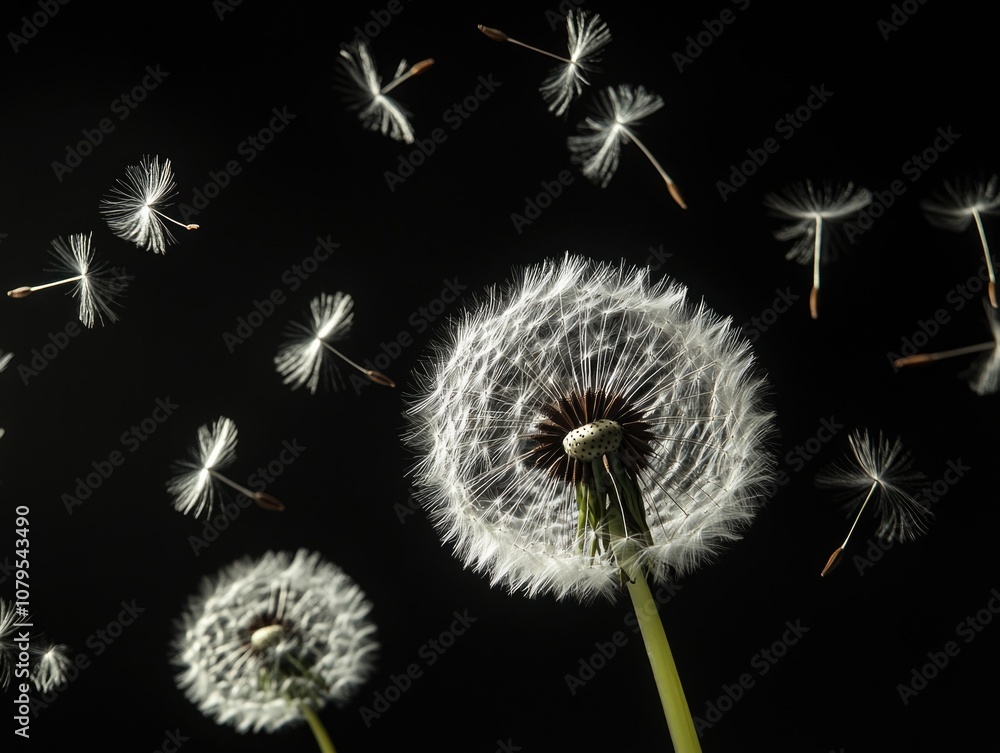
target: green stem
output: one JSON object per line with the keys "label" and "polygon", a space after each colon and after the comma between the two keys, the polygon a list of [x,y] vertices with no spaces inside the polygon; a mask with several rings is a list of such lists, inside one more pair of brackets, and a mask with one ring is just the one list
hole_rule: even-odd
{"label": "green stem", "polygon": [[675,753],[701,753],[701,746],[657,607],[644,575],[640,572],[628,578],[627,585],[651,666],[674,747]]}
{"label": "green stem", "polygon": [[315,711],[306,703],[302,703],[300,706],[307,721],[316,739],[322,753],[336,753],[336,750],[324,726]]}

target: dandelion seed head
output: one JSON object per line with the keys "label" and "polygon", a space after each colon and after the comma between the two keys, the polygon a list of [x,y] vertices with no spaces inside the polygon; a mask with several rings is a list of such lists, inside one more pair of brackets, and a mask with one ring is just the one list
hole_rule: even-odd
{"label": "dandelion seed head", "polygon": [[872,200],[871,192],[850,182],[843,184],[805,180],[790,185],[780,192],[767,194],[764,199],[765,206],[774,214],[793,221],[773,233],[778,240],[793,240],[794,244],[785,257],[803,264],[813,263],[818,220],[825,222],[846,219],[868,206]]}
{"label": "dandelion seed head", "polygon": [[[603,531],[580,527],[575,484],[591,481],[595,466],[608,457],[637,479],[650,538],[626,534],[640,549],[636,562],[658,582],[682,575],[713,556],[722,543],[736,539],[753,518],[773,465],[767,444],[773,417],[762,405],[763,386],[748,346],[727,320],[688,302],[686,289],[674,281],[651,282],[648,269],[617,267],[567,255],[563,260],[526,268],[511,285],[491,288],[447,327],[415,373],[415,387],[406,396],[407,429],[403,441],[417,455],[412,471],[417,494],[442,537],[467,566],[489,575],[490,582],[531,596],[544,593],[586,601],[597,596],[614,597],[621,582],[613,552],[595,546]],[[565,441],[576,446],[567,455]]]}
{"label": "dandelion seed head", "polygon": [[7,690],[13,677],[14,668],[16,661],[17,650],[15,625],[21,622],[23,618],[17,615],[14,603],[0,597],[0,689]]}
{"label": "dandelion seed head", "polygon": [[619,166],[622,146],[630,140],[631,128],[663,107],[663,98],[641,86],[620,85],[616,87],[608,87],[597,94],[594,115],[588,116],[578,126],[578,134],[570,136],[567,141],[571,162],[579,166],[585,176],[603,188],[607,186]]}
{"label": "dandelion seed head", "polygon": [[[383,93],[384,88],[374,60],[366,43],[359,43],[342,46],[338,60],[341,73],[347,81],[341,86],[351,109],[356,110],[364,128],[408,144],[413,143],[415,139],[408,111],[393,98]],[[403,75],[409,69],[404,58],[397,67],[394,80]]]}
{"label": "dandelion seed head", "polygon": [[915,463],[898,438],[891,442],[881,431],[876,439],[865,430],[852,432],[849,436],[849,444],[853,458],[836,462],[816,476],[816,486],[838,490],[846,498],[845,511],[849,514],[856,514],[875,483],[877,487],[872,496],[877,524],[876,536],[887,544],[914,540],[927,531],[927,523],[933,515],[922,496],[915,493],[926,484],[926,476],[921,472],[912,470]]}
{"label": "dandelion seed head", "polygon": [[176,187],[169,158],[160,163],[159,158],[144,156],[139,164],[126,167],[126,180],[120,180],[101,201],[99,209],[112,232],[118,237],[155,253],[165,253],[166,247],[177,242],[164,220],[157,210],[168,206]]}
{"label": "dandelion seed head", "polygon": [[378,646],[375,626],[370,618],[371,606],[360,587],[339,568],[316,553],[301,549],[296,552],[267,552],[259,558],[242,558],[203,580],[199,592],[191,597],[176,625],[177,633],[172,645],[172,662],[178,667],[177,684],[200,710],[220,724],[232,725],[240,732],[270,732],[304,720],[303,703],[318,711],[328,703],[340,706],[349,701],[374,671]]}
{"label": "dandelion seed head", "polygon": [[942,187],[932,198],[922,201],[920,205],[928,221],[936,227],[956,232],[964,231],[973,221],[976,215],[993,215],[1000,212],[1000,177],[993,175],[986,179],[978,178],[967,178],[945,181]]}
{"label": "dandelion seed head", "polygon": [[565,114],[573,100],[582,95],[583,87],[589,85],[587,74],[594,69],[594,64],[599,62],[602,51],[611,41],[611,35],[606,24],[599,15],[585,10],[571,9],[566,16],[569,57],[570,63],[562,65],[552,70],[540,87],[541,95],[548,105],[548,109],[558,117]]}
{"label": "dandelion seed head", "polygon": [[992,395],[1000,392],[1000,310],[993,307],[988,299],[983,299],[984,306],[994,345],[993,349],[975,363],[964,375],[970,388],[976,394],[980,396]]}
{"label": "dandelion seed head", "polygon": [[274,359],[275,366],[283,381],[294,389],[305,387],[314,395],[322,384],[338,389],[343,383],[334,355],[324,346],[324,342],[335,342],[347,337],[353,322],[353,298],[349,295],[338,291],[333,294],[322,293],[310,302],[310,314],[308,323],[291,322],[285,330],[286,339]]}
{"label": "dandelion seed head", "polygon": [[42,693],[46,693],[64,684],[67,680],[67,671],[73,666],[68,654],[68,646],[61,644],[51,644],[44,642],[37,645],[32,644],[32,651],[36,656],[31,671],[31,679],[36,688]]}
{"label": "dandelion seed head", "polygon": [[174,500],[174,507],[183,514],[191,513],[196,519],[206,512],[210,517],[216,494],[215,479],[212,474],[213,470],[225,468],[236,459],[237,429],[234,421],[221,416],[214,424],[199,427],[197,444],[192,453],[193,461],[182,461],[176,464],[176,474],[167,483],[167,490]]}
{"label": "dandelion seed head", "polygon": [[79,278],[72,289],[72,295],[78,298],[78,317],[86,327],[93,327],[97,321],[104,325],[105,319],[114,324],[119,318],[113,307],[119,304],[118,300],[124,291],[124,286],[107,263],[96,258],[92,242],[92,233],[71,234],[68,239],[60,238],[53,239],[51,252],[57,263],[53,271]]}

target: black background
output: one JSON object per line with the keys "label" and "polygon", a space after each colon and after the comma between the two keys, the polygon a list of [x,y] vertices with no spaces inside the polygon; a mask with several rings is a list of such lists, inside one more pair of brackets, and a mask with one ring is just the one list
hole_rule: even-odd
{"label": "black background", "polygon": [[[303,547],[319,551],[356,579],[372,601],[382,647],[378,673],[346,708],[321,714],[340,751],[397,750],[423,744],[444,751],[631,749],[642,743],[668,749],[668,736],[641,641],[626,623],[629,601],[585,605],[507,595],[451,557],[422,512],[411,511],[400,397],[435,328],[485,285],[507,280],[515,268],[569,252],[656,268],[740,326],[765,313],[785,290],[799,297],[765,329],[748,324],[781,432],[774,447],[784,478],[744,538],[683,582],[661,611],[693,713],[702,718],[746,672],[754,683],[701,737],[704,750],[844,751],[917,750],[976,741],[995,705],[996,626],[989,624],[967,644],[956,626],[986,607],[996,586],[995,396],[977,397],[958,376],[970,358],[895,373],[889,356],[941,310],[945,320],[927,346],[938,350],[990,339],[978,295],[959,309],[955,292],[983,267],[975,231],[955,234],[931,228],[918,207],[944,180],[998,170],[989,19],[960,3],[905,4],[912,14],[897,30],[879,28],[899,6],[877,3],[865,11],[717,3],[583,6],[601,13],[614,36],[591,86],[563,120],[548,113],[537,90],[551,61],[479,34],[478,22],[556,52],[566,45],[557,5],[475,4],[457,12],[404,1],[374,23],[387,4],[242,4],[220,15],[220,4],[98,6],[77,1],[64,5],[25,43],[9,41],[42,6],[18,1],[2,10],[0,274],[7,289],[47,281],[48,245],[55,236],[92,231],[97,253],[132,276],[118,323],[81,332],[35,376],[21,368],[75,317],[75,301],[55,290],[0,304],[0,349],[16,354],[2,377],[0,464],[6,531],[0,526],[0,596],[13,600],[14,507],[30,506],[31,606],[36,625],[91,663],[32,719],[30,743],[14,736],[13,713],[4,714],[8,747],[97,744],[108,749],[157,750],[179,729],[185,750],[314,748],[306,726],[270,735],[241,735],[202,716],[176,687],[167,654],[174,621],[201,578],[240,556]],[[930,481],[943,480],[950,461],[968,468],[938,502],[929,534],[863,567],[850,558],[825,580],[818,572],[849,526],[843,510],[813,483],[816,472],[848,452],[847,433],[861,427],[900,437]],[[249,507],[195,557],[191,542],[205,524],[175,512],[164,487],[172,462],[188,454],[198,427],[224,414],[237,422],[240,443],[232,475],[241,481],[294,440],[307,449],[267,488],[288,505],[283,515]],[[824,266],[820,320],[808,317],[809,268],[786,260],[763,195],[806,179],[852,181],[883,193],[897,179],[906,188],[867,231]],[[301,317],[312,296],[338,289],[355,297],[355,325],[342,350],[373,361],[401,336],[406,344],[379,365],[400,384],[312,394],[284,387],[271,362],[286,322]],[[437,62],[396,91],[421,139],[440,126],[447,137],[412,175],[390,189],[385,175],[417,149],[364,130],[334,88],[338,46],[370,21],[373,54],[387,78],[400,58]],[[101,196],[146,153],[173,161],[180,204],[190,204],[233,159],[241,168],[162,257],[113,237],[97,210]],[[640,134],[682,189],[690,209],[680,210],[636,147],[626,146],[614,180],[602,191],[571,166],[565,144],[598,87],[639,83],[663,96],[666,106],[641,124]],[[951,640],[961,649],[923,691],[904,704],[897,689]],[[277,288],[286,299],[232,354],[222,337]],[[69,515],[63,496],[116,449],[126,461]],[[571,694],[565,679],[620,630],[629,640],[594,678]],[[724,201],[718,184],[770,137],[781,147]],[[167,397],[180,407],[133,453],[120,438]],[[328,236],[341,247],[294,291],[282,275]],[[414,662],[423,674],[370,726],[360,714]],[[565,170],[573,179],[537,218],[519,228],[512,216]],[[733,21],[680,71],[675,56],[727,8]],[[169,73],[124,120],[112,103],[142,82],[148,66]],[[450,627],[456,610],[476,621],[432,666],[424,645]],[[269,125],[274,107],[295,116],[250,163],[239,145]],[[833,93],[789,139],[777,122],[807,102],[812,86]],[[70,173],[54,170],[105,117],[115,126]],[[782,639],[788,622],[809,630],[763,675],[758,653]],[[500,83],[455,130],[447,111],[477,92],[481,76]],[[95,637],[133,599],[143,612],[110,645]],[[940,128],[960,136],[916,174],[906,163],[935,144]],[[420,307],[439,311],[447,280],[467,291],[428,327]],[[874,531],[869,517],[860,524],[847,554],[863,556]],[[840,427],[826,443],[815,439],[824,419]]]}

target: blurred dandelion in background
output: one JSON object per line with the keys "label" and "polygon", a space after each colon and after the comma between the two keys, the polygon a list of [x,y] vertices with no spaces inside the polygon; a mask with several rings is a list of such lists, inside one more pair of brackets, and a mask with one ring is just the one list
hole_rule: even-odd
{"label": "blurred dandelion in background", "polygon": [[607,88],[598,93],[594,115],[588,117],[578,125],[578,134],[569,137],[567,141],[571,162],[579,166],[586,177],[603,188],[607,186],[619,166],[622,146],[630,142],[635,144],[647,158],[664,181],[672,197],[682,209],[687,207],[676,184],[636,134],[634,128],[645,118],[661,109],[664,104],[662,97],[640,86],[621,85]]}
{"label": "blurred dandelion in background", "polygon": [[330,344],[346,338],[353,323],[353,300],[351,296],[338,291],[331,295],[322,293],[310,301],[310,315],[308,323],[291,322],[285,330],[286,340],[273,360],[282,380],[294,390],[304,386],[314,395],[322,384],[339,390],[343,385],[343,381],[334,361],[329,356],[334,356],[358,371],[372,382],[389,387],[395,387],[395,383],[381,372],[363,367],[350,359]]}
{"label": "blurred dandelion in background", "polygon": [[355,44],[341,46],[339,61],[341,72],[346,75],[349,84],[341,87],[345,93],[352,109],[356,110],[364,128],[408,144],[413,143],[415,139],[408,112],[398,101],[388,96],[389,92],[410,78],[423,72],[435,63],[433,58],[427,58],[409,67],[405,59],[401,60],[391,81],[384,86],[367,44],[362,41]]}
{"label": "blurred dandelion in background", "polygon": [[57,274],[70,276],[53,282],[34,286],[24,286],[8,291],[8,296],[17,299],[25,298],[38,291],[73,283],[72,295],[78,298],[78,317],[85,327],[91,328],[99,321],[103,326],[105,319],[112,323],[118,321],[118,315],[114,309],[126,286],[125,277],[116,273],[105,261],[97,260],[91,243],[92,233],[71,234],[68,239],[57,238],[52,241],[52,254],[58,262],[52,271]]}
{"label": "blurred dandelion in background", "polygon": [[61,644],[52,644],[46,641],[38,642],[32,641],[32,651],[36,656],[30,674],[32,682],[40,692],[45,693],[64,684],[67,679],[67,672],[73,666],[68,654],[68,646]]}
{"label": "blurred dandelion in background", "polygon": [[974,222],[976,226],[989,278],[988,290],[991,305],[997,309],[996,279],[991,253],[982,220],[983,215],[996,215],[1000,210],[1000,179],[996,174],[987,179],[968,179],[945,182],[941,191],[933,198],[920,203],[929,222],[936,227],[955,232],[963,232]]}
{"label": "blurred dandelion in background", "polygon": [[854,431],[848,436],[852,457],[834,464],[815,476],[818,486],[837,490],[849,499],[846,506],[848,514],[856,513],[850,529],[842,544],[832,553],[820,574],[824,577],[837,566],[862,514],[871,501],[876,522],[876,538],[888,545],[914,540],[927,531],[927,524],[932,515],[928,505],[917,492],[926,482],[925,474],[913,470],[913,460],[898,438],[892,442],[880,432],[877,439],[870,437],[867,431]]}
{"label": "blurred dandelion in background", "polygon": [[416,386],[406,398],[407,429],[403,441],[415,453],[415,490],[443,539],[463,562],[511,591],[588,601],[598,596],[615,598],[624,584],[633,601],[675,747],[679,751],[699,750],[698,738],[646,578],[662,583],[695,569],[751,522],[774,466],[767,445],[773,417],[762,405],[763,384],[748,346],[728,320],[688,301],[686,288],[673,281],[650,282],[648,269],[618,268],[569,255],[562,260],[526,268],[510,286],[488,289],[476,305],[451,322],[415,374]]}
{"label": "blurred dandelion in background", "polygon": [[815,184],[808,179],[791,185],[779,193],[770,193],[765,196],[764,203],[776,215],[793,221],[773,234],[779,240],[793,240],[794,244],[786,255],[786,259],[813,265],[813,282],[810,297],[810,311],[812,319],[817,319],[819,314],[820,270],[824,255],[824,234],[828,224],[845,219],[859,212],[871,203],[872,197],[868,189],[856,187],[851,181],[845,184],[821,183]]}
{"label": "blurred dandelion in background", "polygon": [[603,49],[611,42],[611,35],[607,25],[598,14],[586,10],[570,9],[566,14],[568,45],[568,57],[564,57],[521,42],[496,29],[482,25],[477,26],[479,30],[494,41],[511,43],[560,61],[562,65],[553,69],[543,82],[540,91],[551,112],[558,116],[564,115],[572,102],[582,94],[583,87],[589,85],[587,75],[594,70],[594,64],[599,62]]}
{"label": "blurred dandelion in background", "polygon": [[278,511],[284,510],[284,505],[277,499],[264,491],[253,491],[220,473],[235,461],[238,432],[235,423],[226,417],[220,417],[214,424],[199,427],[197,445],[191,453],[193,460],[180,461],[176,464],[177,474],[167,482],[167,491],[174,499],[174,507],[183,514],[191,513],[197,518],[204,513],[210,516],[218,493],[216,483],[221,482],[254,501],[263,508]]}
{"label": "blurred dandelion in background", "polygon": [[1000,311],[987,299],[983,299],[992,340],[977,344],[937,352],[917,354],[896,359],[893,365],[898,368],[988,351],[990,352],[965,372],[964,377],[972,391],[981,396],[994,394],[1000,391]]}
{"label": "blurred dandelion in background", "polygon": [[160,211],[167,206],[175,194],[176,187],[169,158],[161,163],[158,157],[143,157],[139,164],[126,167],[126,180],[120,180],[100,202],[99,209],[111,231],[118,237],[155,253],[165,253],[167,246],[177,243],[166,222],[188,230],[199,230],[199,225],[180,222]]}
{"label": "blurred dandelion in background", "polygon": [[171,647],[172,663],[178,668],[177,683],[192,703],[218,723],[231,725],[239,732],[269,732],[307,721],[322,751],[332,753],[335,748],[317,714],[328,704],[344,706],[373,673],[378,649],[375,626],[370,617],[372,606],[359,586],[339,568],[317,553],[300,548],[296,553],[268,551],[259,558],[246,557],[229,564],[214,575],[203,578],[198,593],[190,597],[176,625],[177,633]]}

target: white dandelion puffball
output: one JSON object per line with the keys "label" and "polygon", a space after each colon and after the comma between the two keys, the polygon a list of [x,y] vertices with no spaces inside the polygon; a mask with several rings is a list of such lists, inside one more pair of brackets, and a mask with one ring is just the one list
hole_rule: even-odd
{"label": "white dandelion puffball", "polygon": [[167,482],[167,491],[173,497],[175,509],[184,514],[191,513],[196,519],[206,512],[210,515],[217,495],[216,486],[219,471],[235,462],[238,433],[235,422],[225,417],[220,417],[211,425],[200,425],[197,435],[197,445],[191,452],[192,460],[179,461],[175,465],[177,473]]}
{"label": "white dandelion puffball", "polygon": [[347,336],[353,323],[353,299],[350,295],[337,291],[333,295],[322,293],[311,300],[309,323],[305,324],[296,321],[289,324],[285,331],[285,340],[274,359],[275,366],[283,381],[294,389],[305,387],[314,395],[322,383],[339,389],[343,382],[327,343],[339,341]]}
{"label": "white dandelion puffball", "polygon": [[79,318],[86,327],[91,328],[99,321],[103,326],[105,318],[114,324],[118,319],[117,312],[113,308],[124,291],[126,283],[115,274],[107,262],[96,259],[92,244],[92,233],[76,233],[65,239],[60,237],[52,240],[52,254],[57,262],[56,271],[73,276],[75,283],[72,293],[79,301]]}
{"label": "white dandelion puffball", "polygon": [[203,713],[242,732],[272,732],[288,724],[304,720],[303,703],[316,712],[330,702],[338,706],[348,702],[373,671],[378,645],[370,617],[371,605],[358,585],[335,565],[324,560],[319,554],[302,549],[295,552],[267,552],[258,559],[242,558],[203,580],[199,592],[191,597],[177,625],[178,632],[172,644],[172,660],[179,669],[178,684]]}
{"label": "white dandelion puffball", "polygon": [[593,68],[593,64],[599,62],[601,52],[611,41],[611,35],[606,24],[599,15],[585,10],[571,9],[566,16],[568,44],[568,62],[552,70],[540,87],[540,91],[551,112],[558,116],[565,114],[573,100],[582,95],[583,87],[589,84],[586,76]]}
{"label": "white dandelion puffball", "polygon": [[44,642],[37,646],[32,645],[32,653],[36,655],[31,671],[31,679],[36,688],[44,694],[64,684],[67,680],[67,673],[73,664],[68,654],[69,648],[65,645]]}
{"label": "white dandelion puffball", "polygon": [[468,567],[488,574],[492,583],[533,596],[542,593],[585,600],[598,595],[612,597],[619,591],[621,570],[638,567],[660,582],[692,570],[750,523],[772,472],[772,457],[766,446],[773,415],[762,407],[763,379],[755,375],[750,347],[730,323],[701,305],[689,304],[685,287],[673,281],[651,282],[648,270],[609,265],[569,255],[524,269],[512,285],[488,289],[478,305],[452,321],[416,373],[416,389],[407,396],[406,444],[417,455],[413,470],[417,493],[439,532]]}
{"label": "white dandelion puffball", "polygon": [[868,189],[856,186],[852,181],[842,184],[806,180],[789,185],[782,192],[766,194],[764,205],[776,215],[790,221],[774,233],[777,240],[794,240],[792,248],[786,253],[786,259],[794,260],[803,265],[816,262],[816,236],[822,233],[823,223],[846,219],[858,213],[872,202],[872,194]]}

